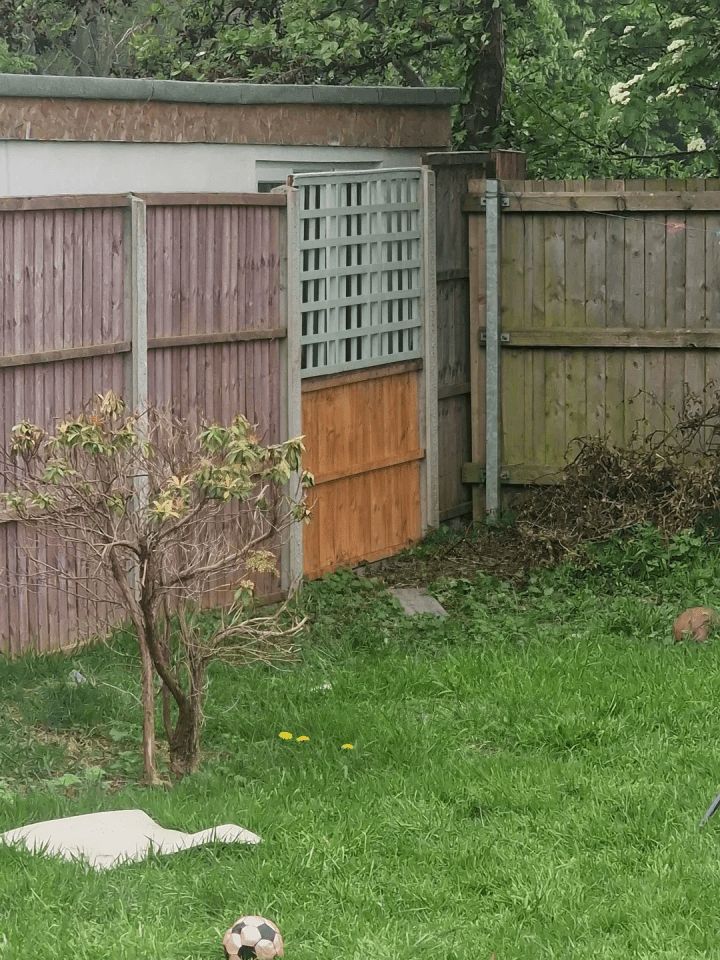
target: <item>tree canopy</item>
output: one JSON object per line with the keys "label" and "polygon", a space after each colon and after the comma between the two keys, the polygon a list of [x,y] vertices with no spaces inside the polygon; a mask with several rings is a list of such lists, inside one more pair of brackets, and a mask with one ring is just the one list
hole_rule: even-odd
{"label": "tree canopy", "polygon": [[6,70],[276,83],[431,85],[458,86],[462,96],[454,117],[454,141],[458,148],[513,147],[527,152],[530,176],[555,178],[598,177],[708,176],[718,173],[717,133],[720,120],[720,15],[709,0],[341,0],[68,0],[0,0],[0,68]]}
{"label": "tree canopy", "polygon": [[545,3],[545,28],[536,30],[530,23],[520,24],[513,32],[513,56],[508,58],[507,95],[500,139],[528,152],[535,177],[684,177],[717,175],[718,171],[720,16],[705,0],[635,0],[631,3],[604,2],[561,6]]}

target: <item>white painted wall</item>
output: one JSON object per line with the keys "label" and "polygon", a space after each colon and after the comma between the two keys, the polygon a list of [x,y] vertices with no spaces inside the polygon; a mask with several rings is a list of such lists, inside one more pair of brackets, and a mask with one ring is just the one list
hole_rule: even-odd
{"label": "white painted wall", "polygon": [[412,166],[420,164],[420,151],[403,149],[216,144],[158,144],[152,143],[21,141],[8,140],[0,142],[0,196],[25,197],[70,194],[85,194],[167,192],[256,192],[258,180],[284,180],[289,172],[308,172],[313,169],[351,168],[355,165]]}

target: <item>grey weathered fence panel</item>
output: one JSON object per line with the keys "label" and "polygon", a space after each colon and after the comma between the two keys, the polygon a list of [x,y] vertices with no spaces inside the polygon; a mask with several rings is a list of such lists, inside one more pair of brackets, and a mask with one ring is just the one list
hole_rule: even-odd
{"label": "grey weathered fence panel", "polygon": [[[211,195],[147,196],[147,238],[148,385],[150,401],[168,404],[181,417],[228,419],[239,411],[258,424],[267,442],[279,442],[282,368],[279,341],[287,334],[280,320],[280,218],[284,214],[285,196]],[[109,390],[130,397],[129,357],[132,347],[129,197],[79,197],[0,202],[0,397],[0,435],[5,443],[14,424],[25,418],[50,429],[67,414],[78,410],[98,392]],[[0,570],[7,571],[0,589],[0,652],[54,649],[96,633],[107,619],[107,602],[80,596],[75,585],[90,571],[78,552],[49,545],[28,528],[7,520],[0,522]],[[29,588],[28,549],[46,566],[46,574],[35,574]],[[276,579],[267,576],[257,587],[265,596],[278,590]]]}

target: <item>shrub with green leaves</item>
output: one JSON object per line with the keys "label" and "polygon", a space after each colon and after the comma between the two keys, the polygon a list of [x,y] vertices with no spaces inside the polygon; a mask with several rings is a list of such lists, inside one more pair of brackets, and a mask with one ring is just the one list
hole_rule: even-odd
{"label": "shrub with green leaves", "polygon": [[[61,422],[53,434],[25,421],[13,427],[11,445],[2,458],[6,488],[4,503],[19,519],[38,526],[50,539],[81,548],[94,574],[76,589],[114,602],[115,622],[125,617],[134,625],[143,661],[144,775],[149,783],[157,780],[153,675],[160,677],[164,700],[163,716],[172,770],[180,775],[198,768],[207,663],[215,659],[236,663],[254,659],[274,660],[291,656],[291,639],[303,624],[284,607],[264,615],[252,610],[256,574],[277,573],[276,558],[282,536],[292,524],[309,519],[304,491],[314,483],[311,474],[301,470],[302,437],[264,446],[250,423],[240,414],[228,426],[212,423],[197,429],[154,407],[139,414],[127,413],[124,402],[111,392],[97,396],[86,412]],[[202,611],[219,588],[231,587],[235,602],[218,618],[202,617]]]}

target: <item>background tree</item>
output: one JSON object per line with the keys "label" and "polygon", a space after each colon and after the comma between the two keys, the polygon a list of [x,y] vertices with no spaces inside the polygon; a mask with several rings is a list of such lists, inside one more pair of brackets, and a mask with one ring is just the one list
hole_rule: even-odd
{"label": "background tree", "polygon": [[527,152],[529,176],[549,178],[703,176],[718,174],[717,134],[719,126],[720,14],[709,0],[513,0],[86,0],[0,0],[0,33],[12,57],[29,57],[39,72],[75,72],[197,80],[230,80],[269,83],[432,85],[459,87],[461,102],[454,112],[454,143],[459,148],[515,147]]}
{"label": "background tree", "polygon": [[489,146],[501,115],[504,78],[503,8],[497,0],[278,0],[202,0],[195,2],[160,0],[152,6],[152,27],[132,40],[139,72],[176,79],[235,80],[268,83],[384,84],[417,86],[442,84],[461,86],[462,102],[458,112],[458,136],[466,146]]}
{"label": "background tree", "polygon": [[720,55],[720,17],[705,0],[645,0],[622,5],[608,0],[341,0],[162,0],[152,7],[151,27],[132,38],[138,70],[158,76],[191,79],[294,83],[439,85],[460,87],[461,102],[455,113],[455,146],[469,148],[514,147],[526,150],[532,177],[708,175],[716,170],[715,140],[718,127],[717,80]]}
{"label": "background tree", "polygon": [[516,17],[508,26],[512,51],[508,54],[507,99],[503,122],[498,131],[500,141],[526,151],[533,177],[684,177],[718,175],[717,137],[720,121],[717,78],[720,67],[720,15],[704,0],[644,0],[620,4],[602,0],[591,3],[545,3],[541,20],[520,22]]}
{"label": "background tree", "polygon": [[[310,473],[302,472],[300,495],[291,500],[283,491],[301,466],[302,438],[264,447],[246,419],[238,415],[230,426],[207,425],[199,431],[153,408],[139,416],[126,414],[122,401],[110,393],[96,399],[93,410],[60,423],[53,435],[26,421],[13,428],[12,442],[4,458],[7,506],[22,520],[38,525],[47,536],[82,552],[96,571],[80,588],[104,599],[109,589],[120,611],[133,624],[142,654],[144,777],[148,783],[157,782],[153,672],[160,678],[164,695],[163,716],[172,771],[179,775],[196,770],[200,759],[200,742],[207,664],[216,659],[235,664],[254,659],[273,661],[292,656],[291,640],[304,625],[284,608],[258,615],[250,612],[255,574],[275,571],[275,547],[286,528],[309,517],[302,491],[313,483]],[[230,610],[210,618],[202,614],[209,598],[222,585],[234,591],[234,602]]]}
{"label": "background tree", "polygon": [[132,59],[129,42],[136,31],[150,27],[149,0],[0,0],[0,35],[10,55],[18,57],[25,69],[8,71],[3,66],[2,50],[0,46],[0,68],[4,72],[34,72],[59,75],[132,76]]}

